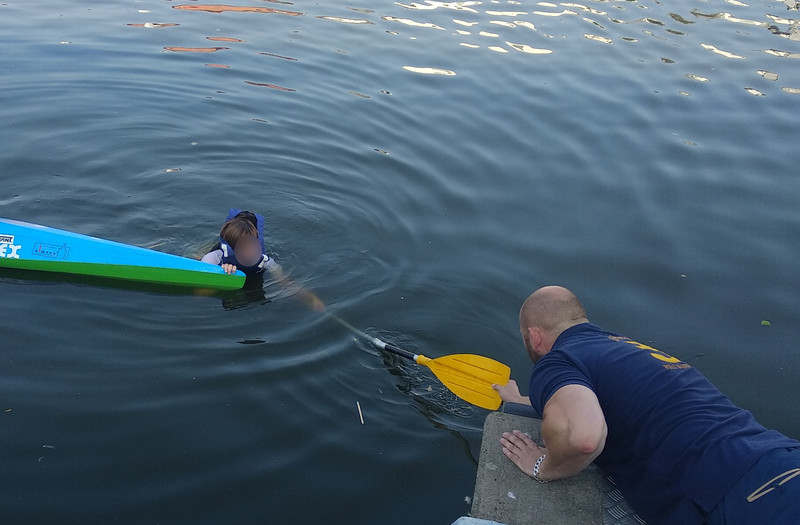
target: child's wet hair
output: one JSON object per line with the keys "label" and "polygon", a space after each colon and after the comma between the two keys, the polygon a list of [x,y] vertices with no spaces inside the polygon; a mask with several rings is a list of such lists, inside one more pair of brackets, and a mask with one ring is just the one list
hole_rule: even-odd
{"label": "child's wet hair", "polygon": [[258,228],[258,221],[257,216],[253,212],[247,211],[241,211],[235,215],[233,219],[242,218],[248,220],[254,227]]}
{"label": "child's wet hair", "polygon": [[225,222],[222,227],[220,233],[220,238],[235,250],[238,242],[243,238],[249,236],[258,237],[257,222],[251,221],[247,214],[252,215],[255,221],[255,215],[249,212],[241,212],[231,219]]}

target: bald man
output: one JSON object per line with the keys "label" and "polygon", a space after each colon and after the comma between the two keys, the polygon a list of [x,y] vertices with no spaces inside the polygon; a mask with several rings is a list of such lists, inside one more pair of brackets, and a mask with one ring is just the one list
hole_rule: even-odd
{"label": "bald man", "polygon": [[504,433],[501,442],[505,455],[525,473],[541,483],[576,475],[593,461],[612,477],[633,508],[650,524],[800,524],[800,443],[757,423],[750,413],[736,406],[691,365],[651,347],[591,325],[578,298],[566,288],[552,286],[537,290],[525,301],[520,312],[520,328],[526,350],[535,364],[530,381],[528,398],[522,397],[514,380],[503,386],[494,385],[505,401],[531,405],[542,417],[542,445],[518,431]]}

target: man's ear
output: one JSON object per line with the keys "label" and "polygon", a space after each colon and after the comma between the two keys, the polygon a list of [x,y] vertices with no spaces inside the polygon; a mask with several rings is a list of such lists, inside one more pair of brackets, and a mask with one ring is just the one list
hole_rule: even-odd
{"label": "man's ear", "polygon": [[536,327],[528,327],[528,331],[529,339],[531,343],[534,350],[538,350],[542,343],[542,335],[540,330]]}

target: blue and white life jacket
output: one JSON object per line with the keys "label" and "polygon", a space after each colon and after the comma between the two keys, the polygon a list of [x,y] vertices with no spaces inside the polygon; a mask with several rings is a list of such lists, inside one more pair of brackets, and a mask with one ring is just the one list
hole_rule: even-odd
{"label": "blue and white life jacket", "polygon": [[[262,252],[261,258],[256,264],[248,266],[243,264],[238,260],[232,247],[221,238],[220,239],[219,247],[222,252],[222,264],[232,264],[247,275],[263,272],[270,259],[266,252],[264,241],[264,217],[258,214],[254,214],[257,220],[256,226],[258,234],[258,239],[261,246]],[[226,221],[233,218],[243,210],[237,209],[230,209]]]}

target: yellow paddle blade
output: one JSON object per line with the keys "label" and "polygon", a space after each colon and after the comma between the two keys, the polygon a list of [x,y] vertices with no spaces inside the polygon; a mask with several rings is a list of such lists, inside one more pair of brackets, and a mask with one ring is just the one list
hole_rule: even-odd
{"label": "yellow paddle blade", "polygon": [[428,367],[445,386],[460,398],[479,407],[495,411],[500,405],[502,401],[498,392],[492,388],[492,384],[506,385],[510,377],[510,369],[507,365],[483,356],[471,354],[454,354],[434,359],[430,359],[420,354],[417,358],[417,363]]}

